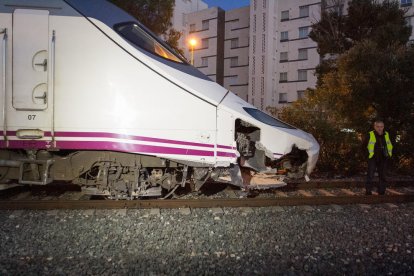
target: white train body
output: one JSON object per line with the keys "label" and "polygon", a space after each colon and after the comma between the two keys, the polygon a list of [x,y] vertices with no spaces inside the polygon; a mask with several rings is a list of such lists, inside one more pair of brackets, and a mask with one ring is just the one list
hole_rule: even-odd
{"label": "white train body", "polygon": [[[156,47],[164,47],[162,51],[170,50],[158,42],[136,20],[106,1],[56,0],[3,0],[0,4],[1,73],[0,84],[0,159],[4,167],[15,168],[21,183],[37,183],[37,179],[25,180],[24,166],[33,167],[45,164],[33,160],[50,160],[50,170],[39,169],[39,173],[47,175],[39,183],[46,184],[46,178],[72,179],[77,175],[72,170],[72,176],[57,170],[51,175],[54,166],[67,157],[62,153],[112,152],[154,157],[160,160],[168,160],[177,164],[197,168],[228,168],[240,165],[240,160],[243,155],[238,144],[237,122],[243,121],[242,126],[258,128],[255,139],[247,136],[254,144],[255,150],[262,150],[268,160],[272,162],[291,152],[293,146],[306,151],[308,156],[306,173],[310,174],[314,167],[318,156],[319,146],[311,135],[269,117],[224,88],[208,79],[195,69],[175,56],[164,58],[156,52],[148,52],[122,33],[122,28],[140,29]],[[252,165],[256,172],[271,169]]]}

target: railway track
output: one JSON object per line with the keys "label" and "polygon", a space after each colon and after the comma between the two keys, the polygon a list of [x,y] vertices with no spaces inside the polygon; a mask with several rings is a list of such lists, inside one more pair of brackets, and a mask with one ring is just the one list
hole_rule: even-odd
{"label": "railway track", "polygon": [[304,183],[296,182],[289,183],[286,187],[279,189],[255,192],[248,195],[239,190],[220,183],[214,183],[214,185],[207,185],[205,190],[200,194],[187,193],[177,194],[171,199],[162,200],[158,199],[126,200],[102,200],[102,198],[90,197],[82,192],[72,185],[55,185],[31,188],[27,187],[18,187],[13,191],[1,191],[0,196],[0,209],[16,210],[21,209],[35,209],[39,210],[56,209],[90,209],[153,208],[204,208],[227,207],[258,207],[281,206],[320,205],[371,204],[414,202],[414,181],[390,181],[386,195],[380,196],[376,195],[364,196],[364,181],[317,181]]}

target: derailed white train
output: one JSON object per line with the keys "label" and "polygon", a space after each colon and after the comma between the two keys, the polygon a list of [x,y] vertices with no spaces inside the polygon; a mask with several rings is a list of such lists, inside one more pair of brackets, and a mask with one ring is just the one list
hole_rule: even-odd
{"label": "derailed white train", "polygon": [[[108,2],[101,0],[3,0],[0,4],[1,68],[0,117],[0,181],[17,181],[21,184],[47,184],[54,180],[71,181],[89,188],[93,193],[107,195],[113,198],[134,198],[146,196],[160,196],[162,189],[170,191],[190,180],[198,190],[207,179],[230,175],[232,184],[244,187],[278,183],[273,176],[276,171],[289,170],[297,176],[308,176],[312,171],[318,158],[319,146],[313,136],[267,115],[212,81],[186,62],[132,17]],[[258,179],[258,173],[268,174]]]}

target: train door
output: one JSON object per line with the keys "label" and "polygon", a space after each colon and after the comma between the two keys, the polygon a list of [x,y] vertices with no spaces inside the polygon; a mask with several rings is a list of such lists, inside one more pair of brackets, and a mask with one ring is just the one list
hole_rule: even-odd
{"label": "train door", "polygon": [[53,61],[51,61],[52,54],[50,52],[53,47],[54,35],[49,29],[49,10],[16,9],[13,14],[13,39],[12,44],[13,52],[12,63],[13,67],[12,72],[12,98],[13,114],[9,115],[14,117],[13,124],[17,127],[16,133],[17,139],[28,140],[39,139],[43,141],[53,139],[53,82]]}

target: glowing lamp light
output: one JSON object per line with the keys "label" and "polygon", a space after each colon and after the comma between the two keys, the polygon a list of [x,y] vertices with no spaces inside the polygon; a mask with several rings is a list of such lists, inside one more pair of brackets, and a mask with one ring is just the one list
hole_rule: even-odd
{"label": "glowing lamp light", "polygon": [[191,65],[194,65],[194,48],[197,44],[197,40],[195,38],[191,38],[189,39],[189,43],[191,50]]}
{"label": "glowing lamp light", "polygon": [[193,47],[196,46],[197,42],[196,39],[193,38],[189,40],[190,47],[191,46]]}

